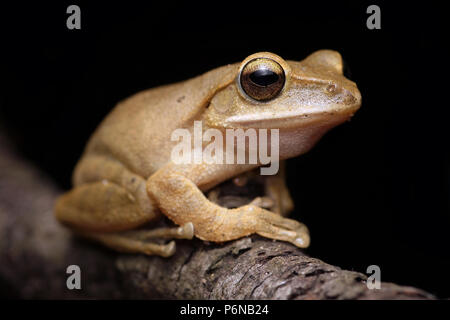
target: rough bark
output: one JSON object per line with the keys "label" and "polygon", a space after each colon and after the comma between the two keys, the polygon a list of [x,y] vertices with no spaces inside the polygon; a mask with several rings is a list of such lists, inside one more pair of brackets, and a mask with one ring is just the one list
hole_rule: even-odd
{"label": "rough bark", "polygon": [[[382,283],[380,290],[369,290],[365,284],[366,276],[360,273],[344,270],[308,256],[300,250],[287,243],[276,242],[256,236],[242,239],[222,245],[205,243],[199,240],[189,241],[178,241],[176,254],[168,259],[138,255],[119,255],[100,246],[75,238],[54,220],[52,210],[54,200],[61,192],[49,179],[15,153],[4,137],[0,136],[0,296],[23,298],[156,298],[179,299],[433,299],[432,295],[415,288]],[[73,264],[79,265],[82,271],[82,290],[68,290],[66,286],[66,267]],[[228,196],[225,201],[235,202],[236,196]]]}

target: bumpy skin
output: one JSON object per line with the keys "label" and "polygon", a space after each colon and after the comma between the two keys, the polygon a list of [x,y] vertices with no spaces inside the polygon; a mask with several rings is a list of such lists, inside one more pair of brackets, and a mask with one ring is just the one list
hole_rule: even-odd
{"label": "bumpy skin", "polygon": [[[171,150],[177,142],[170,141],[173,130],[183,128],[193,131],[194,120],[202,120],[203,130],[214,128],[224,133],[227,128],[256,128],[279,129],[279,153],[282,160],[305,153],[331,128],[349,119],[361,105],[361,97],[355,83],[342,76],[342,61],[338,52],[321,49],[300,62],[286,61],[273,53],[264,52],[251,55],[242,62],[217,68],[200,76],[183,82],[151,89],[137,94],[119,103],[100,125],[91,138],[74,172],[73,179],[74,188],[59,198],[55,208],[56,218],[79,233],[120,251],[170,256],[175,250],[175,242],[164,245],[149,243],[144,240],[157,237],[174,238],[190,238],[194,235],[201,239],[217,242],[232,240],[255,233],[269,238],[291,242],[300,248],[310,245],[307,227],[296,221],[283,217],[293,206],[284,182],[283,172],[268,179],[267,193],[273,200],[273,212],[261,208],[263,201],[257,199],[248,205],[233,209],[223,208],[208,200],[203,193],[221,182],[254,169],[259,165],[239,164],[176,164],[170,161]],[[240,74],[247,63],[256,58],[266,58],[276,62],[284,69],[285,81],[282,91],[272,100],[258,101],[248,96],[240,86]],[[161,213],[182,227],[175,229],[165,229],[138,235],[126,232],[161,217]]]}

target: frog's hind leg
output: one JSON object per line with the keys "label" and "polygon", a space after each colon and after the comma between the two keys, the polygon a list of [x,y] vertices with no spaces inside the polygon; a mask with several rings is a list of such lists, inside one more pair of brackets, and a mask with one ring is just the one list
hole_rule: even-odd
{"label": "frog's hind leg", "polygon": [[174,254],[176,246],[174,240],[166,244],[159,244],[146,242],[145,240],[158,238],[161,239],[192,239],[194,235],[193,223],[187,223],[182,226],[174,228],[160,228],[148,230],[137,230],[114,233],[101,233],[85,231],[77,231],[75,232],[84,237],[101,243],[106,246],[119,252],[134,253],[142,253],[148,255],[158,255],[164,257],[168,257]]}
{"label": "frog's hind leg", "polygon": [[146,182],[142,177],[128,170],[118,161],[99,155],[92,155],[82,159],[75,170],[74,182],[77,186],[60,197],[57,201],[55,207],[55,214],[57,219],[77,233],[82,236],[101,243],[110,248],[123,252],[142,253],[150,255],[171,256],[175,251],[175,241],[165,244],[150,243],[143,240],[155,238],[192,239],[193,235],[193,225],[188,223],[178,228],[164,228],[152,230],[132,231],[136,228],[161,217],[161,213],[155,204],[148,196],[146,190]]}
{"label": "frog's hind leg", "polygon": [[194,228],[193,223],[189,222],[179,227],[171,228],[159,228],[148,230],[137,230],[127,231],[121,234],[129,237],[140,240],[157,239],[193,239],[194,235]]}
{"label": "frog's hind leg", "polygon": [[57,201],[55,207],[55,214],[57,219],[64,224],[77,230],[97,232],[116,232],[130,230],[151,221],[155,219],[156,213],[143,210],[134,196],[124,188],[114,183],[105,181],[84,184],[76,187],[61,196]]}
{"label": "frog's hind leg", "polygon": [[150,243],[143,240],[155,238],[188,239],[192,239],[194,234],[192,222],[177,228],[163,228],[148,230],[126,231],[141,225],[150,220],[151,216],[142,211],[134,197],[125,189],[113,183],[104,181],[91,183],[76,187],[59,198],[55,208],[56,215],[59,220],[73,229],[79,235],[101,243],[108,247],[121,252],[140,253],[151,255],[159,255],[165,257],[171,256],[175,251],[175,242],[171,241],[167,244]]}
{"label": "frog's hind leg", "polygon": [[130,171],[118,161],[106,156],[96,154],[83,157],[76,167],[73,178],[74,188],[60,197],[56,203],[55,214],[58,220],[65,224],[75,228],[87,231],[106,232],[114,232],[134,229],[139,226],[158,219],[162,214],[146,192],[146,179]]}
{"label": "frog's hind leg", "polygon": [[175,241],[171,241],[166,244],[159,244],[146,242],[129,236],[118,233],[101,233],[85,231],[75,231],[80,235],[85,238],[101,243],[106,246],[116,251],[127,253],[140,253],[148,255],[158,255],[164,257],[168,257],[172,256],[175,252],[176,248]]}

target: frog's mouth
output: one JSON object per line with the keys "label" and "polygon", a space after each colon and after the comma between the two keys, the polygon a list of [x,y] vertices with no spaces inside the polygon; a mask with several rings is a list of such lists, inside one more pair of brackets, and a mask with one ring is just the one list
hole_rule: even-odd
{"label": "frog's mouth", "polygon": [[307,113],[301,112],[296,113],[292,111],[269,112],[260,112],[256,114],[245,114],[235,115],[227,118],[226,122],[228,126],[233,127],[264,128],[278,128],[301,127],[313,125],[318,123],[331,124],[336,123],[336,125],[350,119],[359,108],[359,104],[348,107],[338,107],[325,111],[320,107],[310,107]]}

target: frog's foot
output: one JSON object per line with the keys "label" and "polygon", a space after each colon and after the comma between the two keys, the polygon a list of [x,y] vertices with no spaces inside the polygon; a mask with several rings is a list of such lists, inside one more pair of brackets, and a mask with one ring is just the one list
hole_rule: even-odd
{"label": "frog's foot", "polygon": [[303,224],[295,220],[285,218],[278,214],[269,211],[254,205],[246,205],[241,207],[232,209],[227,209],[219,208],[218,216],[216,224],[210,224],[203,226],[201,222],[196,227],[196,236],[203,240],[218,242],[223,242],[237,239],[255,233],[267,238],[289,242],[300,248],[307,248],[310,243],[310,237],[307,227]]}
{"label": "frog's foot", "polygon": [[169,257],[175,253],[175,242],[172,241],[167,244],[158,244],[146,242],[146,240],[158,238],[161,239],[192,239],[194,235],[194,228],[192,223],[190,222],[176,228],[160,228],[149,230],[135,230],[113,233],[103,233],[84,231],[79,231],[78,233],[83,236],[92,239],[120,252],[137,253],[142,253],[148,255],[158,255],[164,257]]}
{"label": "frog's foot", "polygon": [[145,240],[158,238],[161,239],[192,239],[194,235],[194,227],[192,223],[188,222],[181,226],[176,228],[161,228],[146,230],[127,231],[121,234],[138,240]]}
{"label": "frog's foot", "polygon": [[108,247],[119,252],[132,253],[139,253],[147,255],[156,255],[164,257],[170,257],[175,253],[176,247],[175,241],[171,241],[166,244],[159,244],[146,242],[130,236],[119,233],[103,233],[83,231],[76,232],[86,238],[99,242]]}
{"label": "frog's foot", "polygon": [[255,223],[254,229],[256,233],[264,237],[272,239],[286,241],[291,243],[300,248],[307,248],[310,244],[310,237],[308,229],[304,224],[294,220],[285,218],[275,213],[259,208],[252,209],[251,205],[245,208],[250,210],[255,219],[254,223]]}
{"label": "frog's foot", "polygon": [[287,216],[294,208],[294,203],[291,197],[288,189],[282,176],[271,176],[267,178],[266,183],[265,190],[268,197],[273,200],[273,205],[267,209],[283,216]]}
{"label": "frog's foot", "polygon": [[274,207],[275,203],[270,197],[263,196],[265,197],[257,197],[252,200],[249,204],[249,205],[253,205],[258,207],[266,209],[270,209]]}
{"label": "frog's foot", "polygon": [[209,191],[207,196],[209,200],[210,201],[216,203],[218,203],[219,199],[219,190],[215,189],[211,189],[213,190]]}

